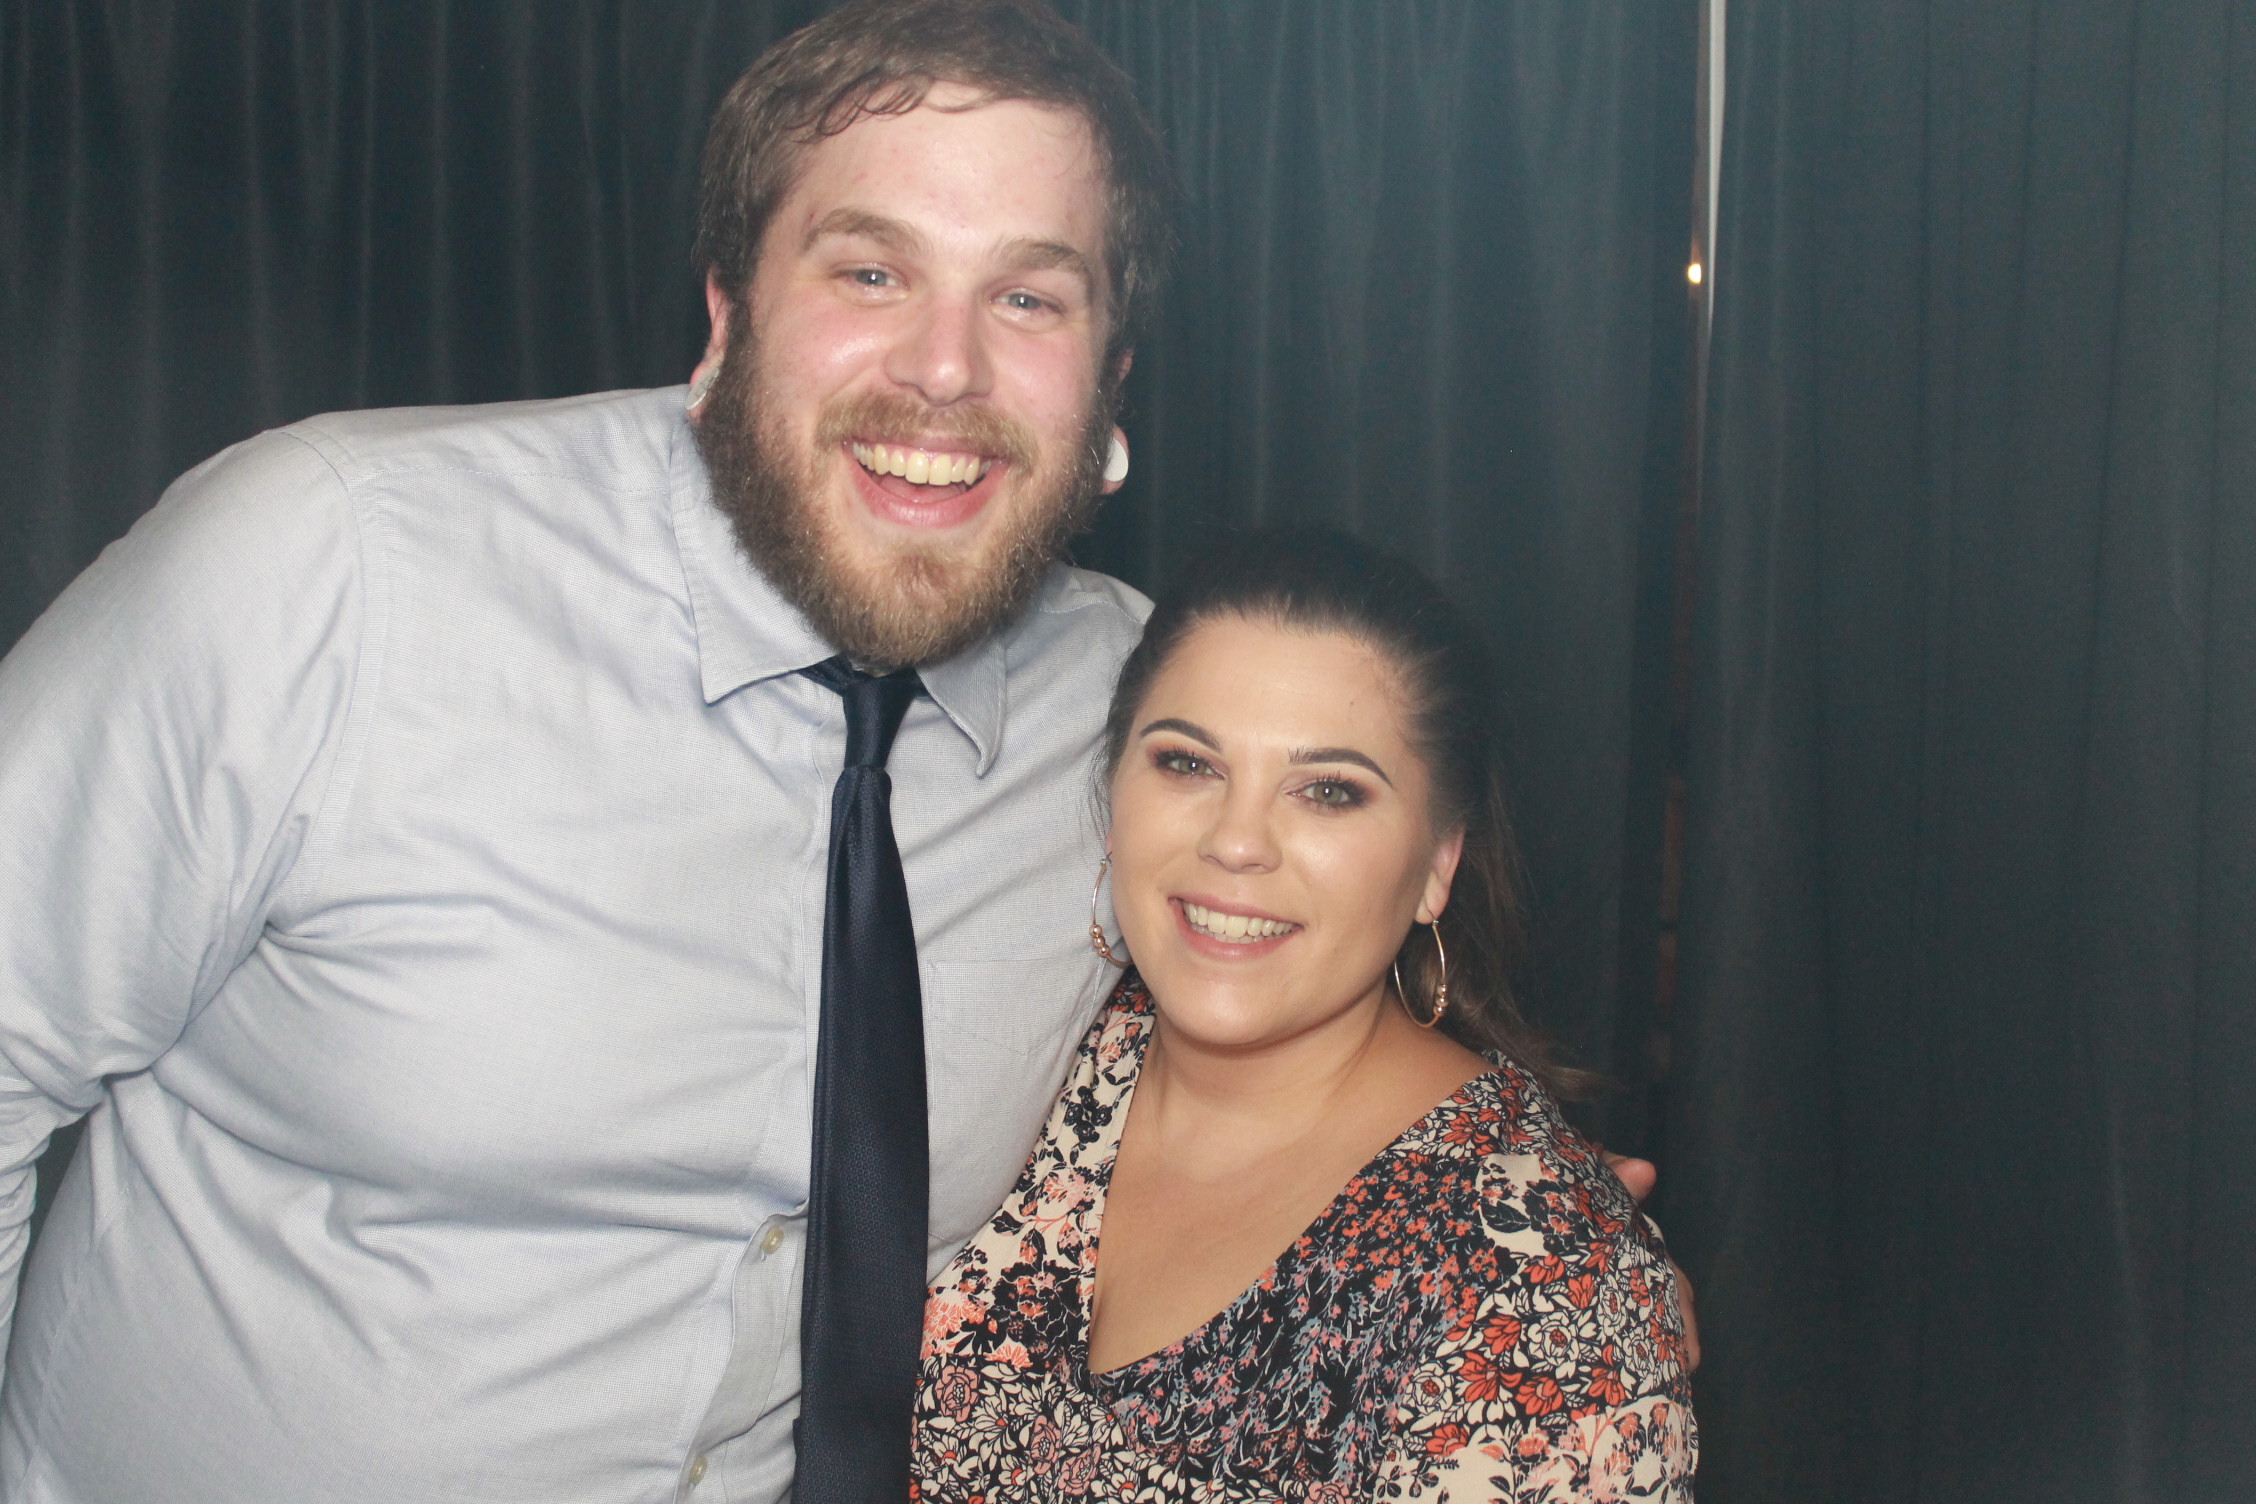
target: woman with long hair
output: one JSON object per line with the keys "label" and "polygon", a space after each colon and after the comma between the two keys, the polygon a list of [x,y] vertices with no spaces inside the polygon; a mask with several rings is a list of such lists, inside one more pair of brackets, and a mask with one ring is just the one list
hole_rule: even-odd
{"label": "woman with long hair", "polygon": [[933,1289],[917,1418],[916,1485],[922,1500],[1688,1500],[1696,1447],[1675,1285],[1658,1235],[1554,1102],[1583,1083],[1552,1064],[1512,1000],[1520,906],[1482,658],[1463,622],[1416,571],[1331,535],[1267,534],[1226,543],[1157,611],[1120,677],[1107,731],[1108,868],[1119,939],[1092,920],[1092,942],[1129,968],[1089,1036],[1020,1184]]}

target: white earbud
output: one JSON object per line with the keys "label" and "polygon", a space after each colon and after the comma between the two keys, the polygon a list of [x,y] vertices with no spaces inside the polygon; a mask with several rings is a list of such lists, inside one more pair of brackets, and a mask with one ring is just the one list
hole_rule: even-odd
{"label": "white earbud", "polygon": [[1108,484],[1116,485],[1124,481],[1129,472],[1129,456],[1128,451],[1119,434],[1115,433],[1111,439],[1102,479]]}

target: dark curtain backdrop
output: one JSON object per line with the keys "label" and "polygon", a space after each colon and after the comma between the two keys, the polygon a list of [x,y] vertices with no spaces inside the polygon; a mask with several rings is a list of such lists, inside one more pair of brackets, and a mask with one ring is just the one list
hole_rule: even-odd
{"label": "dark curtain backdrop", "polygon": [[[1492,633],[1510,709],[1513,770],[1538,919],[1531,1001],[1582,1060],[1632,1086],[1599,1112],[1616,1143],[1642,1143],[1656,1022],[1651,1005],[1667,661],[1669,529],[1682,455],[1695,4],[1688,0],[1068,0],[1064,6],[1130,71],[1168,138],[1184,184],[1181,270],[1162,326],[1138,353],[1126,416],[1136,467],[1080,556],[1152,589],[1220,523],[1243,519],[1341,524],[1410,553],[1442,576]],[[329,408],[532,397],[683,380],[703,340],[702,298],[688,259],[696,153],[719,93],[763,45],[825,7],[782,0],[297,0],[0,0],[0,644],[8,641],[185,466],[261,428]]]}
{"label": "dark curtain backdrop", "polygon": [[[1670,529],[1679,494],[1688,346],[1683,259],[1688,230],[1697,6],[1680,0],[1432,0],[1066,1],[1062,5],[1130,72],[1169,142],[1183,186],[1182,251],[1163,326],[1138,354],[1125,419],[1137,460],[1082,558],[1150,590],[1221,521],[1324,522],[1417,558],[1489,628],[1506,703],[1519,835],[1530,868],[1538,944],[1528,990],[1535,1010],[1579,1058],[1638,1088],[1651,1078]],[[1644,1094],[1632,1089],[1592,1115],[1615,1142],[1644,1144]]]}
{"label": "dark curtain backdrop", "polygon": [[[1694,649],[1681,997],[1659,1123],[1646,1121],[1668,1025],[1653,1009],[1660,778],[1669,728],[1669,545],[1682,449],[1694,20],[1689,0],[1066,0],[1139,82],[1184,177],[1180,278],[1129,389],[1136,469],[1081,556],[1152,589],[1222,520],[1311,518],[1378,536],[1432,566],[1489,627],[1502,664],[1541,944],[1530,994],[1577,1055],[1632,1084],[1597,1115],[1615,1142],[1661,1151],[1664,1222],[1701,1283],[1710,1362],[1700,1381],[1709,1504],[2245,1501],[2256,1487],[2256,648],[2256,21],[2246,0],[1736,0]],[[184,467],[259,428],[332,407],[538,396],[681,380],[703,336],[688,247],[696,148],[717,95],[758,48],[822,8],[816,1],[0,0],[0,644]]]}
{"label": "dark curtain backdrop", "polygon": [[1702,1378],[1703,1498],[1728,1502],[2249,1501],[2256,1480],[2256,670],[2256,9],[2234,0],[1734,0],[1691,777],[1683,978],[1663,1218],[1700,1280],[1710,1363]]}

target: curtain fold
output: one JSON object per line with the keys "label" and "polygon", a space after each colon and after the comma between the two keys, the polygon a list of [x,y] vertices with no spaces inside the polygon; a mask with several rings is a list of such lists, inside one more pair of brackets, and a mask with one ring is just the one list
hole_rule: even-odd
{"label": "curtain fold", "polygon": [[2256,15],[2229,0],[1999,0],[1984,5],[1737,2],[1731,9],[1732,72],[1705,493],[1678,1070],[1670,1085],[1669,1227],[1700,1280],[1712,1365],[1701,1381],[1709,1500],[2219,1500],[2243,1498],[2256,1471],[2256,1281],[2247,1230],[2256,1220],[2254,883],[2256,499],[2250,369],[2256,368]]}

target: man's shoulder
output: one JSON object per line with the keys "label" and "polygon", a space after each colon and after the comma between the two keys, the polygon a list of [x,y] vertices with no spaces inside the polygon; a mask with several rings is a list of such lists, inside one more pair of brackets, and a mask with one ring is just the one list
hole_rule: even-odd
{"label": "man's shoulder", "polygon": [[1107,575],[1055,562],[1049,567],[1032,604],[1009,634],[1008,650],[1014,673],[1038,661],[1069,663],[1101,677],[1109,688],[1110,676],[1137,643],[1152,603],[1135,588]]}
{"label": "man's shoulder", "polygon": [[450,471],[515,476],[557,476],[608,489],[645,489],[661,483],[684,429],[680,388],[603,392],[567,398],[470,405],[373,409],[322,414],[285,426],[270,437],[293,439],[317,451],[348,486],[402,476]]}
{"label": "man's shoulder", "polygon": [[1094,571],[1060,563],[1050,565],[1035,603],[1035,614],[1052,617],[1087,616],[1087,625],[1127,623],[1132,637],[1139,634],[1153,607],[1150,599],[1122,580]]}

